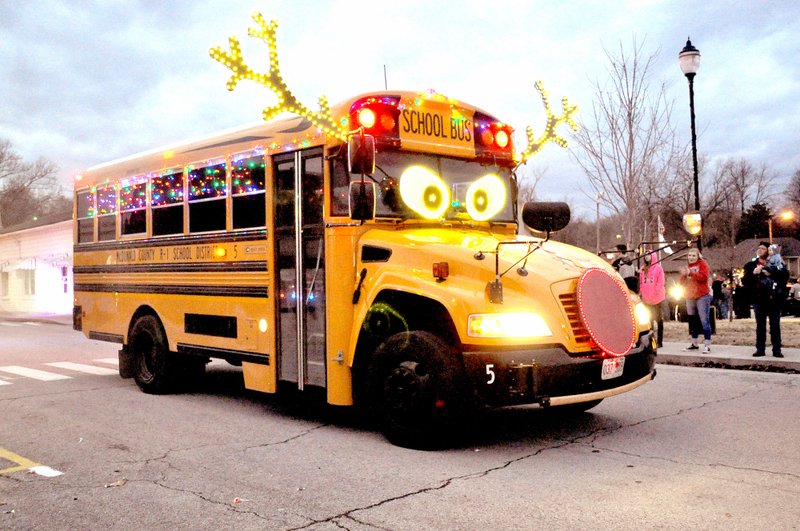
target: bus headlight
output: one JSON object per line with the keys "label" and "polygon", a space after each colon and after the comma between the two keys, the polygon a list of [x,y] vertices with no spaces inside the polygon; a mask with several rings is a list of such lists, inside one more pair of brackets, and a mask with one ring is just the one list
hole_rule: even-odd
{"label": "bus headlight", "polygon": [[518,338],[525,337],[542,337],[553,336],[551,331],[541,316],[531,312],[520,312],[518,313],[508,313],[474,314],[469,316],[468,327],[468,336],[473,337],[482,337],[487,338],[510,337]]}
{"label": "bus headlight", "polygon": [[648,309],[643,303],[640,302],[635,305],[634,311],[638,324],[642,326],[650,326],[652,322],[652,318]]}

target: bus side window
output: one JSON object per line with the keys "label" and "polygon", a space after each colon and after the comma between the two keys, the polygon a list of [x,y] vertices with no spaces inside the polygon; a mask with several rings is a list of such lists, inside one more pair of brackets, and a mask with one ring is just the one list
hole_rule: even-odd
{"label": "bus side window", "polygon": [[233,162],[231,173],[232,219],[232,229],[239,229],[264,227],[266,223],[265,218],[266,214],[265,197],[265,164],[263,155]]}
{"label": "bus side window", "polygon": [[225,230],[226,226],[226,163],[221,163],[215,165],[191,169],[188,174],[189,186],[188,196],[189,208],[189,232],[192,233]]}
{"label": "bus side window", "polygon": [[152,218],[153,227],[152,232],[153,236],[177,234],[183,233],[184,194],[183,189],[184,176],[182,169],[153,176],[151,180],[151,196]]}
{"label": "bus side window", "polygon": [[146,183],[143,178],[139,178],[130,183],[125,183],[121,185],[120,192],[120,229],[121,235],[127,235],[142,234],[146,233]]}
{"label": "bus side window", "polygon": [[95,215],[94,194],[89,190],[85,190],[77,193],[76,197],[77,205],[76,211],[77,225],[77,243],[85,243],[94,241],[94,219]]}
{"label": "bus side window", "polygon": [[97,188],[98,237],[98,241],[107,241],[116,239],[116,211],[117,207],[116,202],[117,196],[115,186],[111,184]]}

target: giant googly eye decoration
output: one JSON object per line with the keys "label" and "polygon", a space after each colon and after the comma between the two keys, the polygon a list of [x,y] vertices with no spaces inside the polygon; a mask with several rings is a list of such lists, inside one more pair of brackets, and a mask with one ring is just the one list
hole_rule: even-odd
{"label": "giant googly eye decoration", "polygon": [[429,169],[422,166],[411,166],[404,171],[400,178],[400,193],[405,204],[418,214],[427,219],[437,219],[442,217],[450,204],[450,195],[449,190],[443,181]]}
{"label": "giant googly eye decoration", "polygon": [[470,185],[467,191],[466,198],[466,206],[469,216],[476,221],[485,221],[490,219],[496,215],[504,208],[506,199],[506,187],[502,180],[495,174],[487,174]]}

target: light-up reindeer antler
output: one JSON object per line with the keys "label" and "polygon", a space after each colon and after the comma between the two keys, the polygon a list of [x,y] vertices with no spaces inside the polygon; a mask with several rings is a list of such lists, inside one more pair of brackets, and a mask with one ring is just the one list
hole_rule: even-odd
{"label": "light-up reindeer antler", "polygon": [[314,112],[297,100],[285,83],[280,74],[276,40],[277,21],[273,20],[268,23],[259,12],[252,16],[257,25],[248,29],[248,35],[263,40],[269,46],[270,63],[269,72],[264,74],[253,71],[243,60],[239,40],[235,37],[229,37],[230,52],[217,47],[212,48],[209,52],[212,58],[224,65],[233,72],[227,83],[227,89],[232,91],[241,79],[250,79],[266,87],[276,95],[278,101],[275,105],[265,108],[262,115],[266,122],[283,112],[291,112],[309,120],[317,127],[334,136],[343,140],[347,139],[347,129],[331,117],[329,104],[325,95],[319,98],[320,111]]}
{"label": "light-up reindeer antler", "polygon": [[556,133],[556,127],[562,123],[568,124],[573,131],[577,131],[578,127],[577,123],[573,120],[572,116],[577,110],[577,105],[571,105],[566,97],[562,97],[562,114],[558,116],[553,115],[550,105],[548,93],[544,88],[542,81],[535,83],[536,88],[540,94],[547,114],[547,120],[544,132],[540,137],[536,137],[531,126],[526,127],[526,133],[528,141],[525,150],[516,156],[521,164],[534,155],[549,141],[555,142],[562,147],[567,147],[567,141]]}

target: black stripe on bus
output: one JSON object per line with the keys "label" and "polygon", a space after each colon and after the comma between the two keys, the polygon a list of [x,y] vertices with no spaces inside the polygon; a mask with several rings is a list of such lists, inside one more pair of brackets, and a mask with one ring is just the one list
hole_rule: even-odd
{"label": "black stripe on bus", "polygon": [[184,330],[186,333],[219,337],[230,338],[234,339],[238,337],[237,328],[237,318],[234,316],[226,316],[203,314],[198,314],[186,313],[184,319]]}
{"label": "black stripe on bus", "polygon": [[190,235],[181,235],[140,239],[124,240],[93,243],[88,242],[74,245],[74,252],[85,251],[116,250],[124,248],[129,249],[185,245],[191,245],[264,240],[268,237],[266,229],[258,229],[237,232]]}
{"label": "black stripe on bus", "polygon": [[168,273],[172,272],[179,273],[204,272],[268,272],[268,261],[253,261],[243,262],[217,262],[183,263],[128,264],[114,265],[90,266],[73,266],[73,274],[112,273]]}
{"label": "black stripe on bus", "polygon": [[123,344],[123,336],[119,334],[96,332],[90,331],[88,337],[90,339],[109,342]]}
{"label": "black stripe on bus", "polygon": [[198,286],[182,285],[123,284],[105,283],[101,284],[81,283],[75,283],[73,292],[120,293],[191,295],[212,296],[246,297],[268,298],[268,287],[264,286],[212,286],[202,285]]}
{"label": "black stripe on bus", "polygon": [[179,343],[177,345],[177,351],[182,354],[213,358],[240,360],[269,366],[270,364],[270,354],[261,354],[236,350],[231,350]]}

